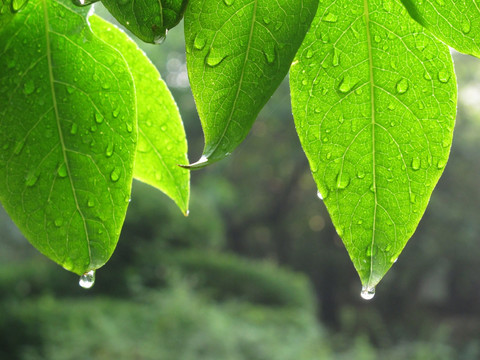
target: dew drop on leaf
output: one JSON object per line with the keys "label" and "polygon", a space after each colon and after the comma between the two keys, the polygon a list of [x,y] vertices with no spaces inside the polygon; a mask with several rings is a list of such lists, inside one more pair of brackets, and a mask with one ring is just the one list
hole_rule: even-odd
{"label": "dew drop on leaf", "polygon": [[114,182],[117,182],[119,180],[120,176],[120,170],[116,168],[114,168],[111,173],[110,175],[110,179]]}
{"label": "dew drop on leaf", "polygon": [[235,0],[223,0],[225,5],[228,6],[234,5],[233,4]]}
{"label": "dew drop on leaf", "polygon": [[226,55],[221,54],[213,48],[211,48],[207,56],[206,61],[207,65],[211,67],[214,67],[219,65],[226,57]]}
{"label": "dew drop on leaf", "polygon": [[202,50],[205,46],[206,42],[206,39],[200,34],[202,33],[198,33],[195,38],[194,41],[194,48],[198,50]]}
{"label": "dew drop on leaf", "polygon": [[336,15],[332,13],[327,13],[323,18],[322,20],[326,22],[333,23],[337,22],[338,18],[337,15]]}
{"label": "dew drop on leaf", "polygon": [[28,2],[28,0],[13,0],[11,3],[11,8],[12,12],[17,12],[24,8]]}
{"label": "dew drop on leaf", "polygon": [[87,206],[91,208],[95,206],[95,203],[93,199],[88,199],[87,204]]}
{"label": "dew drop on leaf", "polygon": [[27,175],[25,185],[28,187],[33,187],[36,183],[39,177],[39,175],[34,173],[29,173],[31,174]]}
{"label": "dew drop on leaf", "polygon": [[95,118],[95,122],[99,124],[100,124],[104,121],[104,117],[101,113],[97,112],[96,112],[94,116]]}
{"label": "dew drop on leaf", "polygon": [[33,82],[33,80],[29,79],[24,85],[23,91],[25,95],[29,95],[33,93],[35,90],[35,86]]}
{"label": "dew drop on leaf", "polygon": [[65,163],[63,163],[58,167],[57,172],[57,173],[61,178],[65,178],[67,175],[67,168]]}
{"label": "dew drop on leaf", "polygon": [[396,89],[399,94],[401,94],[405,93],[408,89],[409,87],[407,79],[404,78],[399,81],[398,81],[396,85]]}
{"label": "dew drop on leaf", "polygon": [[347,175],[346,175],[339,173],[337,177],[337,182],[336,184],[338,189],[346,189],[350,182],[350,180]]}
{"label": "dew drop on leaf", "polygon": [[54,220],[54,223],[57,228],[61,227],[63,224],[63,220],[62,218],[58,218]]}
{"label": "dew drop on leaf", "polygon": [[375,288],[370,288],[366,286],[363,286],[362,289],[361,293],[361,297],[365,300],[370,300],[374,298],[375,294]]}
{"label": "dew drop on leaf", "polygon": [[71,127],[70,133],[73,135],[77,134],[78,130],[78,125],[75,123],[73,123]]}
{"label": "dew drop on leaf", "polygon": [[420,168],[420,166],[421,162],[419,158],[414,158],[411,165],[413,170],[419,170]]}
{"label": "dew drop on leaf", "polygon": [[95,272],[94,270],[90,270],[81,276],[79,280],[79,284],[82,288],[89,289],[94,285],[95,281]]}
{"label": "dew drop on leaf", "polygon": [[113,143],[109,143],[106,148],[105,151],[105,156],[107,157],[111,157],[113,155],[114,149],[114,145]]}
{"label": "dew drop on leaf", "polygon": [[448,71],[442,70],[438,72],[438,77],[439,81],[443,83],[447,83],[449,81],[450,77],[450,75]]}

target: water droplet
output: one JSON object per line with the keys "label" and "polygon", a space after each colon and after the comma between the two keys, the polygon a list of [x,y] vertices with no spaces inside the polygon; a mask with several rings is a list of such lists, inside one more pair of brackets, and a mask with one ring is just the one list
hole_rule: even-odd
{"label": "water droplet", "polygon": [[399,81],[398,81],[396,85],[396,89],[399,94],[403,94],[404,93],[408,90],[409,86],[407,79],[404,78]]}
{"label": "water droplet", "polygon": [[306,54],[306,58],[309,59],[311,59],[313,56],[313,51],[310,49],[308,49]]}
{"label": "water droplet", "polygon": [[269,43],[263,51],[265,57],[268,64],[273,64],[274,60],[275,62],[276,54],[276,50],[274,45],[270,44]]}
{"label": "water droplet", "polygon": [[372,300],[375,295],[375,289],[374,287],[370,288],[366,286],[363,286],[362,289],[361,293],[361,297],[365,300]]}
{"label": "water droplet", "polygon": [[167,34],[168,31],[166,29],[164,33],[161,33],[155,36],[154,41],[154,43],[158,45],[163,43],[165,41]]}
{"label": "water droplet", "polygon": [[332,64],[335,68],[336,67],[340,64],[340,54],[339,50],[335,47],[333,49],[333,53]]}
{"label": "water droplet", "polygon": [[67,168],[65,163],[63,163],[58,167],[57,172],[57,174],[62,178],[68,177],[67,176]]}
{"label": "water droplet", "polygon": [[205,47],[206,43],[206,39],[200,34],[202,33],[198,33],[195,38],[194,41],[194,48],[198,50],[202,50]]}
{"label": "water droplet", "polygon": [[344,189],[349,185],[350,181],[350,180],[347,175],[339,173],[337,177],[337,181],[336,185],[338,189]]}
{"label": "water droplet", "polygon": [[38,181],[39,175],[35,173],[29,173],[26,178],[25,185],[28,187],[33,187],[36,183]]}
{"label": "water droplet", "polygon": [[113,155],[114,149],[114,145],[113,143],[109,143],[106,148],[105,151],[106,158],[107,157],[111,157]]}
{"label": "water droplet", "polygon": [[23,89],[23,91],[25,95],[29,95],[33,93],[35,90],[35,86],[33,80],[29,80],[25,82]]}
{"label": "water droplet", "polygon": [[94,116],[95,120],[96,123],[101,124],[104,120],[104,116],[98,112],[96,112]]}
{"label": "water droplet", "polygon": [[415,203],[416,201],[416,195],[412,192],[410,192],[410,201],[411,203]]}
{"label": "water droplet", "polygon": [[223,54],[222,54],[217,50],[213,48],[211,48],[207,56],[206,61],[207,65],[211,67],[215,67],[219,65],[227,56]]}
{"label": "water droplet", "polygon": [[360,179],[363,179],[365,176],[365,172],[361,170],[360,169],[357,173],[357,177]]}
{"label": "water droplet", "polygon": [[63,220],[62,218],[58,218],[54,220],[54,223],[57,228],[61,227],[63,224]]}
{"label": "water droplet", "polygon": [[91,208],[95,206],[95,201],[92,199],[88,199],[87,204],[87,206]]}
{"label": "water droplet", "polygon": [[317,193],[317,197],[321,200],[324,200],[324,198],[320,191],[318,189]]}
{"label": "water droplet", "polygon": [[117,182],[119,180],[121,171],[119,169],[115,168],[111,171],[110,177],[113,182]]}
{"label": "water droplet", "polygon": [[337,15],[336,15],[332,13],[327,13],[322,19],[323,21],[332,23],[337,22],[338,18]]}
{"label": "water droplet", "polygon": [[131,133],[133,131],[133,127],[131,123],[127,122],[126,124],[126,128],[129,133]]}
{"label": "water droplet", "polygon": [[11,8],[12,12],[17,12],[21,10],[25,7],[28,2],[28,0],[13,0],[11,3]]}
{"label": "water droplet", "polygon": [[390,258],[390,262],[392,263],[396,263],[398,259],[398,257],[396,256],[394,256]]}
{"label": "water droplet", "polygon": [[72,123],[72,124],[71,128],[70,133],[73,135],[77,134],[78,130],[78,125],[76,123]]}
{"label": "water droplet", "polygon": [[445,70],[442,70],[438,72],[438,80],[443,83],[447,83],[449,81],[450,77],[450,76],[449,72]]}
{"label": "water droplet", "polygon": [[348,93],[353,87],[357,82],[357,81],[348,76],[345,76],[339,84],[338,89],[341,93]]}
{"label": "water droplet", "polygon": [[437,163],[437,168],[439,169],[443,169],[446,165],[446,160],[439,160]]}
{"label": "water droplet", "polygon": [[80,277],[79,284],[82,288],[89,289],[94,285],[95,281],[95,271],[93,270],[91,270],[85,273]]}
{"label": "water droplet", "polygon": [[223,0],[226,6],[231,6],[233,4],[235,0]]}
{"label": "water droplet", "polygon": [[421,162],[419,158],[414,158],[412,161],[411,165],[413,170],[419,170],[420,168],[420,166]]}
{"label": "water droplet", "polygon": [[463,22],[461,26],[462,32],[465,34],[469,33],[471,29],[471,25],[469,21],[467,20]]}

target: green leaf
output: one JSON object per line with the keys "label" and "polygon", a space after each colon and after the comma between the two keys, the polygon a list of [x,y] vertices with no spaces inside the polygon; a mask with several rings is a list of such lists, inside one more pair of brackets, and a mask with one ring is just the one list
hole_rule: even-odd
{"label": "green leaf", "polygon": [[480,38],[480,3],[474,0],[403,0],[402,1],[412,17],[436,36],[450,46],[463,53],[480,57],[480,43],[478,39]]}
{"label": "green leaf", "polygon": [[185,14],[185,31],[188,74],[205,135],[205,147],[202,158],[189,168],[199,168],[224,158],[244,140],[259,112],[288,72],[291,62],[308,29],[318,4],[318,0],[304,0],[300,1],[284,0],[191,0]]}
{"label": "green leaf", "polygon": [[134,174],[135,178],[158,188],[174,200],[185,215],[188,211],[189,189],[190,172],[177,165],[188,162],[186,136],[178,109],[165,83],[161,80],[160,75],[155,67],[146,56],[127,35],[108,22],[96,16],[91,16],[89,21],[95,34],[108,43],[122,50],[122,54],[129,65],[134,79],[137,98],[138,116],[138,140]]}
{"label": "green leaf", "polygon": [[367,0],[360,2],[338,0],[328,5],[320,4],[316,17],[292,66],[291,75],[292,105],[298,133],[320,193],[324,200],[338,233],[342,238],[366,291],[372,291],[397,258],[416,228],[429,200],[431,194],[446,164],[451,144],[456,110],[456,84],[449,50],[410,18],[399,1]]}
{"label": "green leaf", "polygon": [[120,53],[92,33],[86,21],[87,9],[73,6],[69,0],[36,0],[28,3],[0,33],[0,66],[2,73],[0,80],[0,201],[30,242],[44,254],[67,269],[79,274],[99,268],[109,259],[116,245],[124,219],[130,195],[137,133],[134,88],[128,67]]}
{"label": "green leaf", "polygon": [[127,0],[101,0],[104,5],[119,22],[139,38],[145,42],[154,43],[161,43],[165,38],[167,31],[177,25],[182,18],[187,4],[187,0],[145,0],[141,1]]}
{"label": "green leaf", "polygon": [[24,1],[2,0],[0,2],[0,30],[9,23],[14,16],[22,7],[26,5],[27,1],[27,0]]}

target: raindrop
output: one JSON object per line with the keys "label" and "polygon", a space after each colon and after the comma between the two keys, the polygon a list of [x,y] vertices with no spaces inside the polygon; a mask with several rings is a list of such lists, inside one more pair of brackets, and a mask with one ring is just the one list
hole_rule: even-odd
{"label": "raindrop", "polygon": [[72,124],[71,128],[70,133],[73,135],[77,134],[78,130],[78,125],[76,123],[72,123]]}
{"label": "raindrop", "polygon": [[462,23],[461,28],[463,33],[466,34],[470,32],[471,28],[470,22],[467,19],[466,21]]}
{"label": "raindrop", "polygon": [[443,169],[446,165],[446,161],[444,160],[439,160],[437,163],[437,168],[439,169]]}
{"label": "raindrop", "polygon": [[207,56],[206,61],[207,65],[211,67],[214,67],[219,65],[226,57],[226,55],[220,54],[213,48],[211,48]]}
{"label": "raindrop", "polygon": [[113,155],[114,149],[114,145],[113,143],[109,143],[106,148],[105,151],[106,158],[107,157],[111,157]]}
{"label": "raindrop", "polygon": [[311,59],[313,56],[313,51],[310,49],[308,49],[306,54],[306,58],[309,59]]}
{"label": "raindrop", "polygon": [[57,228],[61,227],[63,224],[63,220],[62,218],[58,218],[54,220],[54,223]]}
{"label": "raindrop", "polygon": [[119,116],[120,111],[120,107],[116,108],[112,113],[113,117],[116,118]]}
{"label": "raindrop", "polygon": [[127,131],[130,133],[133,131],[133,127],[131,123],[127,123],[126,126]]}
{"label": "raindrop", "polygon": [[375,295],[375,288],[373,287],[371,288],[363,285],[361,293],[361,297],[365,300],[372,300]]}
{"label": "raindrop", "polygon": [[95,271],[93,270],[91,270],[85,273],[80,277],[79,284],[82,288],[89,289],[94,285],[95,281]]}
{"label": "raindrop", "polygon": [[110,175],[110,179],[114,182],[117,182],[119,180],[120,176],[120,170],[116,168],[114,168],[111,173]]}
{"label": "raindrop", "polygon": [[447,83],[449,81],[450,77],[450,76],[449,72],[445,70],[442,70],[438,72],[438,80],[443,83]]}
{"label": "raindrop", "polygon": [[349,176],[343,175],[343,177],[341,173],[339,173],[337,177],[337,181],[336,185],[338,189],[344,189],[349,185],[350,181],[348,177]]}
{"label": "raindrop", "polygon": [[405,93],[408,89],[409,87],[407,79],[404,78],[399,81],[398,81],[396,85],[396,89],[399,94],[401,94]]}
{"label": "raindrop", "polygon": [[276,56],[276,51],[275,46],[267,46],[267,50],[266,48],[263,52],[265,57],[268,64],[272,64],[275,60]]}
{"label": "raindrop", "polygon": [[193,44],[195,49],[200,50],[201,50],[205,47],[206,43],[206,39],[199,33],[198,33],[195,38],[194,40],[194,44]]}
{"label": "raindrop", "polygon": [[410,192],[410,201],[411,203],[415,203],[416,201],[416,195],[412,192]]}
{"label": "raindrop", "polygon": [[28,0],[13,0],[11,3],[11,8],[12,12],[17,12],[21,10],[25,7],[28,2]]}
{"label": "raindrop", "polygon": [[95,117],[95,121],[96,123],[101,124],[104,120],[104,116],[98,112],[96,112],[94,116]]}
{"label": "raindrop", "polygon": [[233,4],[235,0],[223,0],[226,6],[231,6]]}
{"label": "raindrop", "polygon": [[100,0],[72,0],[72,3],[77,6],[87,6],[92,4]]}
{"label": "raindrop", "polygon": [[27,175],[25,184],[26,184],[27,187],[33,187],[36,183],[39,177],[39,175],[34,173],[29,173],[31,174]]}
{"label": "raindrop", "polygon": [[339,51],[335,46],[333,50],[333,55],[332,64],[334,67],[338,66],[340,63],[340,55]]}
{"label": "raindrop", "polygon": [[324,198],[320,191],[317,191],[317,196],[320,200],[324,200]]}
{"label": "raindrop", "polygon": [[338,87],[338,89],[341,93],[345,93],[349,92],[356,83],[356,81],[350,77],[349,76],[345,76],[340,83]]}
{"label": "raindrop", "polygon": [[25,95],[29,95],[33,93],[35,90],[35,86],[33,82],[33,80],[28,80],[24,85],[23,91]]}
{"label": "raindrop", "polygon": [[158,45],[163,43],[165,41],[167,34],[167,30],[164,31],[166,32],[156,35],[154,39],[154,43]]}
{"label": "raindrop", "polygon": [[65,178],[67,175],[67,168],[65,163],[63,163],[58,167],[57,172],[57,173],[61,178]]}
{"label": "raindrop", "polygon": [[336,15],[332,13],[327,13],[323,18],[322,20],[326,22],[330,22],[331,23],[337,22],[338,18],[337,15]]}
{"label": "raindrop", "polygon": [[420,168],[420,166],[421,162],[419,158],[414,158],[411,165],[413,170],[419,170]]}
{"label": "raindrop", "polygon": [[87,206],[91,208],[95,206],[95,203],[93,199],[88,199],[87,204]]}
{"label": "raindrop", "polygon": [[363,179],[365,176],[365,172],[361,170],[360,169],[357,173],[357,177],[360,179]]}

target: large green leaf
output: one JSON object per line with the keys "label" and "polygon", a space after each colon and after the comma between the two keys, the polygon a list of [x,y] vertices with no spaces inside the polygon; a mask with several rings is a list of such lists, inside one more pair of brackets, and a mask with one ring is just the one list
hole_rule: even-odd
{"label": "large green leaf", "polygon": [[155,67],[145,55],[127,35],[111,24],[96,16],[91,16],[89,21],[95,34],[121,51],[129,66],[134,79],[137,97],[138,117],[138,141],[134,175],[138,179],[160,189],[173,199],[184,213],[188,213],[189,186],[190,172],[177,165],[188,162],[186,136],[178,109],[165,83],[161,80],[160,75]]}
{"label": "large green leaf", "polygon": [[321,4],[311,28],[292,66],[291,81],[293,112],[298,133],[320,193],[324,200],[338,233],[342,238],[366,291],[371,292],[397,258],[416,228],[429,200],[431,194],[446,164],[451,144],[456,110],[456,84],[449,50],[410,18],[399,1],[368,0],[360,1],[338,0],[328,5]]}
{"label": "large green leaf", "polygon": [[429,30],[436,36],[450,46],[463,53],[480,57],[480,3],[476,0],[402,0],[402,1],[412,17]]}
{"label": "large green leaf", "polygon": [[188,0],[144,0],[140,1],[130,0],[101,0],[104,5],[118,21],[143,41],[151,43],[159,43],[163,41],[166,35],[167,31],[177,25],[182,18]]}
{"label": "large green leaf", "polygon": [[35,0],[28,3],[0,33],[0,118],[0,200],[9,214],[32,244],[44,254],[71,271],[81,274],[102,266],[111,255],[116,245],[124,219],[130,195],[137,134],[134,86],[128,67],[120,53],[92,33],[86,21],[86,8],[75,8],[69,0]]}
{"label": "large green leaf", "polygon": [[273,93],[287,73],[292,60],[306,33],[317,8],[318,0],[303,0],[299,1],[285,0],[190,0],[185,15],[185,31],[188,74],[205,135],[205,147],[202,158],[190,167],[195,168],[201,167],[222,159],[244,140],[259,112]]}

